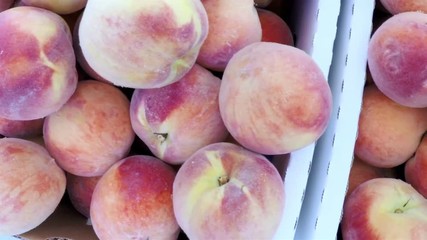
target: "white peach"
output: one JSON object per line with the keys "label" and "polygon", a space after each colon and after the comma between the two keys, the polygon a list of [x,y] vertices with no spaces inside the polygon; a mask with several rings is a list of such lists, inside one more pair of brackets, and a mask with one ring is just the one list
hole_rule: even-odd
{"label": "white peach", "polygon": [[242,147],[229,143],[224,142],[211,144],[200,149],[184,162],[178,171],[173,186],[173,207],[178,224],[190,239],[272,239],[278,227],[285,210],[285,196],[284,183],[276,168],[262,155],[249,151]]}

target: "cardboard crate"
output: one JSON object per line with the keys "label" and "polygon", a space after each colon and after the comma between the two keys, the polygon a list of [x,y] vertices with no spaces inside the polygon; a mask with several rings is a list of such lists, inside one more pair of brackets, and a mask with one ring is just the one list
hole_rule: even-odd
{"label": "cardboard crate", "polygon": [[334,54],[331,69],[328,80],[332,90],[334,103],[332,119],[326,132],[319,140],[315,148],[312,170],[309,179],[300,217],[300,221],[295,235],[295,239],[332,239],[336,238],[339,224],[342,216],[342,208],[347,188],[349,174],[353,159],[354,149],[357,133],[358,120],[361,108],[363,91],[366,76],[367,58],[367,50],[372,27],[372,22],[375,0],[362,1],[352,0],[342,0],[338,24],[338,31],[334,46]]}
{"label": "cardboard crate", "polygon": [[[329,75],[333,52],[333,47],[337,29],[337,24],[340,7],[340,2],[335,0],[302,0],[300,1],[283,1],[283,14],[288,14],[286,19],[291,28],[294,32],[296,47],[300,48],[312,56],[314,60],[320,67],[326,78]],[[298,224],[301,224],[300,212],[303,205],[304,196],[306,196],[306,188],[312,166],[313,155],[315,151],[316,142],[304,148],[284,156],[275,156],[272,161],[281,173],[285,182],[286,200],[285,213],[282,219],[277,233],[274,239],[278,240],[289,239],[294,239]],[[76,239],[83,240],[97,239],[90,225],[86,225],[88,220],[74,210],[67,199],[64,199],[55,212],[43,223],[38,227],[31,231],[16,237],[17,238],[36,240],[41,239]]]}

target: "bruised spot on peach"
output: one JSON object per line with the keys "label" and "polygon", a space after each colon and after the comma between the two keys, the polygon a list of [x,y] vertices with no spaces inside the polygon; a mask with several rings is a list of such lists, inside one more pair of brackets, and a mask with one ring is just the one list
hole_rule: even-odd
{"label": "bruised spot on peach", "polygon": [[[21,154],[27,152],[20,147],[12,146],[10,145],[5,148],[5,153],[2,154]],[[13,160],[13,158],[9,159],[12,160]]]}

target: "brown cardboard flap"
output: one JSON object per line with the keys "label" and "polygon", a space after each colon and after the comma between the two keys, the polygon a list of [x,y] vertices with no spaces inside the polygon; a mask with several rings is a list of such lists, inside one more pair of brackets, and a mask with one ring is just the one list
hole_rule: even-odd
{"label": "brown cardboard flap", "polygon": [[36,228],[30,231],[19,236],[18,237],[22,239],[35,240],[61,240],[65,239],[80,240],[96,240],[98,239],[96,235],[93,230],[92,226],[87,224],[88,221],[89,220],[75,210],[65,196],[64,200],[60,203],[58,207],[52,215],[44,222]]}

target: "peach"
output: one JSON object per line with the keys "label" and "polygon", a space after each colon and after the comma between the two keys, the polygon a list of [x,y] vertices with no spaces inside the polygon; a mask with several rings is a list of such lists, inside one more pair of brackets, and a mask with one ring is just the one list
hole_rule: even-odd
{"label": "peach", "polygon": [[80,46],[79,34],[78,33],[82,15],[83,11],[75,20],[72,34],[73,40],[73,45],[78,65],[82,71],[85,75],[89,76],[89,78],[98,80],[105,83],[112,84],[111,82],[102,77],[93,69],[90,66],[83,55],[82,50]]}
{"label": "peach", "polygon": [[293,35],[291,30],[289,26],[279,15],[272,11],[265,9],[257,8],[257,10],[260,22],[261,23],[262,35],[261,41],[268,42],[275,42],[279,43],[293,46],[294,44]]}
{"label": "peach", "polygon": [[409,184],[399,179],[389,178],[375,178],[367,181],[358,186],[352,193],[344,204],[342,223],[342,227],[343,239],[349,240],[364,239],[406,239],[421,240],[427,238],[427,200],[420,194]]}
{"label": "peach", "polygon": [[209,26],[206,12],[199,0],[147,1],[125,0],[121,1],[109,0],[92,0],[87,3],[80,22],[78,31],[79,43],[83,57],[93,71],[103,78],[118,86],[133,88],[155,88],[165,86],[178,80],[190,69],[195,62],[201,46],[206,38]]}
{"label": "peach", "polygon": [[81,176],[89,177],[102,175],[110,166],[127,155],[133,142],[135,135],[130,122],[129,111],[130,102],[122,92],[114,86],[94,80],[88,80],[84,81],[80,81],[75,92],[67,103],[58,111],[46,117],[43,131],[44,141],[47,149],[63,169],[70,173]]}
{"label": "peach", "polygon": [[422,195],[427,198],[427,141],[427,137],[424,136],[415,153],[415,155],[410,158],[405,164],[404,168],[404,172],[405,180],[415,188]]}
{"label": "peach", "polygon": [[0,12],[1,12],[10,8],[13,6],[14,0],[3,0],[1,1],[0,2]]}
{"label": "peach", "polygon": [[379,0],[384,8],[390,13],[394,15],[399,13],[406,12],[414,12],[416,11],[427,12],[427,2],[424,0]]}
{"label": "peach", "polygon": [[49,10],[58,14],[68,14],[76,12],[84,8],[88,0],[63,0],[59,1],[55,0],[21,0],[21,2],[27,6],[30,6],[42,8]]}
{"label": "peach", "polygon": [[39,225],[49,217],[55,210],[64,194],[66,185],[66,179],[63,171],[43,147],[30,141],[16,138],[4,138],[0,140],[0,201],[1,205],[0,214],[0,235],[14,235],[23,233],[33,229]]}
{"label": "peach", "polygon": [[271,0],[254,0],[255,6],[257,7],[264,8],[269,6],[269,4],[273,1]]}
{"label": "peach", "polygon": [[362,183],[375,178],[385,178],[383,177],[397,178],[397,171],[393,168],[381,168],[373,166],[367,163],[356,156],[355,156],[351,167],[349,176],[348,181],[349,181],[348,185],[348,189],[346,194],[346,198],[352,193],[354,189]]}
{"label": "peach", "polygon": [[40,135],[42,135],[43,128],[44,118],[37,119],[31,120],[11,120],[3,118],[0,118],[0,135],[7,137],[25,138],[32,137]]}
{"label": "peach", "polygon": [[72,205],[79,213],[88,218],[90,217],[90,206],[93,192],[101,176],[89,177],[84,177],[75,175],[70,173],[66,173],[67,184],[66,189],[69,198]]}
{"label": "peach", "polygon": [[262,33],[260,21],[255,8],[253,0],[238,0],[234,1],[224,0],[202,0],[203,5],[207,13],[209,24],[209,29],[207,37],[201,48],[197,59],[197,63],[211,70],[215,71],[222,72],[230,59],[237,51],[252,43],[261,41]]}
{"label": "peach", "polygon": [[92,224],[96,234],[101,239],[177,239],[180,230],[175,218],[173,210],[172,197],[172,186],[176,173],[171,167],[162,161],[154,157],[145,155],[134,155],[123,159],[112,166],[100,179],[93,192],[90,213]]}
{"label": "peach", "polygon": [[427,46],[425,43],[427,40],[427,14],[419,12],[404,12],[393,16],[389,18],[381,24],[374,33],[369,43],[368,52],[368,61],[369,67],[373,80],[378,87],[384,94],[398,103],[405,106],[422,108],[427,106],[427,72],[425,68],[427,64],[427,55],[423,53],[427,50]]}
{"label": "peach", "polygon": [[228,132],[223,123],[219,110],[218,96],[221,82],[219,78],[214,76],[211,72],[195,63],[192,68],[183,78],[176,82],[165,87],[154,89],[136,89],[133,94],[131,101],[130,114],[132,126],[137,136],[143,140],[155,156],[171,164],[181,164],[191,155],[200,148],[211,143],[223,141],[227,137]]}
{"label": "peach", "polygon": [[64,20],[58,15],[48,10],[32,7],[20,6],[22,7],[14,7],[0,13],[0,64],[1,68],[0,75],[0,117],[15,120],[30,120],[42,118],[58,110],[69,98],[75,90],[77,82],[77,72],[75,64],[75,59],[70,30]]}
{"label": "peach", "polygon": [[176,218],[180,227],[190,239],[272,239],[277,229],[284,211],[285,197],[284,183],[277,169],[262,155],[247,150],[231,143],[222,142],[208,145],[200,149],[185,161],[177,173],[173,186],[173,205]]}
{"label": "peach", "polygon": [[285,154],[304,147],[314,142],[322,135],[326,128],[330,118],[332,107],[332,96],[331,91],[323,73],[314,60],[307,54],[301,50],[294,47],[282,44],[269,42],[258,42],[245,47],[234,55],[224,71],[219,96],[219,102],[220,112],[226,127],[232,136],[243,146],[253,151],[264,154],[271,155]]}
{"label": "peach", "polygon": [[354,152],[360,158],[373,166],[387,168],[395,167],[407,161],[415,152],[427,127],[427,109],[406,107],[395,102],[386,96],[373,84],[366,86],[364,90],[362,106],[359,118],[358,127],[358,135],[356,140]]}

